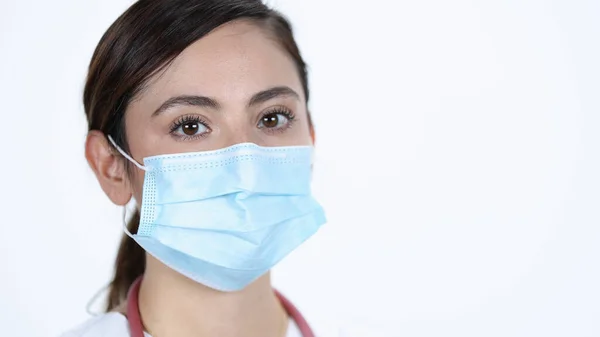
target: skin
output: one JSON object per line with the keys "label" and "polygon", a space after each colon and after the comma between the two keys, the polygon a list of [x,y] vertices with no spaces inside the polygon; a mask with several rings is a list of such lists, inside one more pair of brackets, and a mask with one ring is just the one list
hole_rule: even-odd
{"label": "skin", "polygon": [[[125,118],[126,133],[131,156],[140,163],[148,156],[219,149],[239,143],[248,142],[266,146],[311,145],[314,141],[313,132],[309,126],[306,103],[300,79],[292,60],[263,28],[249,22],[235,21],[222,26],[188,47],[170,66],[150,80],[147,86],[128,106]],[[284,336],[287,328],[288,317],[272,291],[269,272],[241,291],[229,293],[216,291],[193,281],[172,270],[146,253],[147,263],[139,299],[140,311],[146,330],[154,337],[177,336],[184,337],[221,336],[225,337]],[[97,131],[90,131],[86,143],[86,157],[104,191],[113,203],[124,206],[132,197],[141,201],[144,172],[135,167],[129,176],[123,158],[109,144],[105,135]],[[206,99],[187,100],[187,104],[172,105],[157,113],[161,106],[170,99],[181,95],[209,97],[217,106],[208,106]],[[289,120],[281,111],[293,114],[293,120]],[[262,92],[263,100],[256,100],[256,94]],[[268,95],[263,92],[279,87]],[[185,124],[177,127],[182,118]],[[207,125],[199,124],[198,118]]]}

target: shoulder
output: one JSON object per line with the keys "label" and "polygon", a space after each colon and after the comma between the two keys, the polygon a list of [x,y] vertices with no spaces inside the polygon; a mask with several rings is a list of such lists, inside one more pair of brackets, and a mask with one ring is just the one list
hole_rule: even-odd
{"label": "shoulder", "polygon": [[117,337],[130,337],[126,319],[121,313],[111,312],[94,317],[74,328],[62,334],[60,337]]}

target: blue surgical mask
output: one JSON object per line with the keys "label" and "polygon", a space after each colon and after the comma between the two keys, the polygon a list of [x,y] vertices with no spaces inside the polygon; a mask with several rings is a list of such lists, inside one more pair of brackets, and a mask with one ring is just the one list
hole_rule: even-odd
{"label": "blue surgical mask", "polygon": [[169,267],[197,282],[221,291],[235,291],[243,288],[266,272],[315,233],[326,220],[323,209],[313,197],[310,189],[313,146],[263,147],[249,143],[238,144],[221,150],[153,156],[144,158],[144,166],[138,163],[117,146],[109,135],[111,142],[123,156],[145,172],[139,228],[137,234],[128,234],[151,255]]}

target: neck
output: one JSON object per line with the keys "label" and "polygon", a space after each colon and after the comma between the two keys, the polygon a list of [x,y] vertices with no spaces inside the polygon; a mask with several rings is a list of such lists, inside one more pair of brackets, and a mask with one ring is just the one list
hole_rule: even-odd
{"label": "neck", "polygon": [[234,337],[284,337],[287,327],[287,315],[278,300],[270,284],[270,275],[267,273],[242,290],[235,292],[220,292],[195,282],[177,273],[147,254],[146,269],[139,293],[139,306],[142,320],[147,331],[154,337],[200,337],[211,336]]}

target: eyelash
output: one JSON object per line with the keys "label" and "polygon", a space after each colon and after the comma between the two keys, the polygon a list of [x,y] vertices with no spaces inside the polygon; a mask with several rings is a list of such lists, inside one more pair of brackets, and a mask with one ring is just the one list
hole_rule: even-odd
{"label": "eyelash", "polygon": [[281,106],[279,106],[272,109],[261,114],[258,120],[259,124],[266,116],[273,115],[282,115],[287,118],[288,121],[286,125],[283,127],[275,129],[273,128],[263,128],[265,132],[273,134],[274,133],[280,133],[284,132],[290,128],[294,124],[296,115],[288,108]]}
{"label": "eyelash", "polygon": [[[169,132],[172,136],[180,140],[185,141],[195,140],[201,138],[207,137],[212,130],[209,126],[207,121],[198,115],[185,115],[180,117],[175,121],[174,121],[170,127]],[[288,121],[284,127],[276,128],[269,128],[263,127],[265,133],[281,133],[286,131],[294,124],[296,115],[289,109],[284,107],[276,107],[261,114],[258,120],[258,125],[266,116],[273,115],[282,115],[287,118]],[[202,125],[207,128],[208,131],[197,135],[175,135],[175,132],[182,126],[191,123],[197,123]]]}
{"label": "eyelash", "polygon": [[[176,121],[172,123],[169,133],[176,138],[185,141],[193,140],[205,137],[209,135],[212,130],[208,125],[208,122],[199,115],[186,115],[179,117]],[[176,131],[182,126],[189,123],[197,123],[202,125],[207,128],[207,132],[196,135],[175,135],[175,131]]]}

